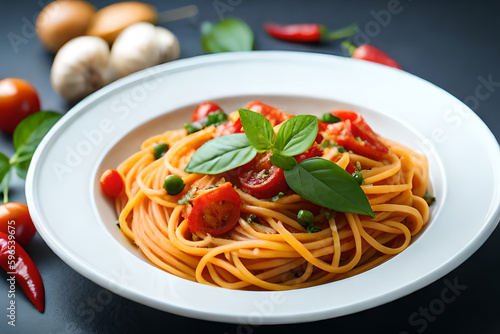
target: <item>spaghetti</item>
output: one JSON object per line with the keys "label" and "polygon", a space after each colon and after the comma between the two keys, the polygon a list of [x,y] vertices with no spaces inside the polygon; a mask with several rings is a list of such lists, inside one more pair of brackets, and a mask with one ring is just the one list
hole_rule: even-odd
{"label": "spaghetti", "polygon": [[[169,131],[146,140],[139,151],[130,157],[116,168],[124,180],[125,190],[115,200],[121,230],[155,266],[181,278],[205,284],[232,289],[261,290],[285,290],[309,287],[349,277],[373,268],[407,248],[413,238],[429,222],[429,206],[425,199],[428,182],[428,167],[426,157],[398,143],[376,136],[377,143],[388,149],[378,159],[367,151],[348,148],[354,144],[375,147],[369,138],[350,143],[346,138],[346,126],[356,124],[353,118],[332,124],[321,123],[316,155],[334,162],[351,173],[356,170],[364,180],[361,186],[375,214],[375,218],[366,215],[328,210],[310,202],[290,190],[272,199],[261,199],[254,196],[242,187],[238,178],[239,168],[215,175],[191,174],[184,170],[194,153],[205,143],[221,134],[238,120],[232,115],[233,122],[217,126],[209,126],[188,136],[185,129]],[[197,196],[229,182],[241,201],[240,212],[235,226],[223,234],[193,233],[187,219]],[[164,180],[171,174],[179,176],[187,186],[177,195],[168,195],[163,187]],[[313,213],[313,223],[318,229],[311,234],[297,219],[297,212],[306,209]],[[158,143],[166,143],[170,148],[162,158],[154,159],[153,150]],[[344,147],[338,146],[343,139]]]}

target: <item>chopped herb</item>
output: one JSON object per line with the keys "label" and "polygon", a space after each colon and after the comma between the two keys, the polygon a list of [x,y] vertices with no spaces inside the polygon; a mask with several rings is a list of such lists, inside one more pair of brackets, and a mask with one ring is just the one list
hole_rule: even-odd
{"label": "chopped herb", "polygon": [[192,198],[195,192],[196,192],[196,188],[194,187],[192,187],[179,201],[178,199],[178,204],[183,205],[187,205]]}
{"label": "chopped herb", "polygon": [[357,141],[363,141],[359,136],[355,138]]}
{"label": "chopped herb", "polygon": [[353,172],[352,175],[353,177],[360,186],[363,183],[364,179],[362,174],[359,170],[355,170],[354,174]]}
{"label": "chopped herb", "polygon": [[424,198],[424,200],[429,204],[427,205],[432,205],[436,200],[436,198],[428,193],[426,191],[426,193],[423,198]]}
{"label": "chopped herb", "polygon": [[217,184],[213,184],[215,185],[211,185],[207,188],[211,189],[214,189],[219,187],[221,185]]}
{"label": "chopped herb", "polygon": [[306,229],[307,233],[314,233],[319,232],[322,230],[319,227],[313,224],[312,225],[308,225]]}
{"label": "chopped herb", "polygon": [[286,195],[282,192],[279,192],[278,194],[273,197],[272,196],[272,201],[274,202],[281,198],[282,197]]}
{"label": "chopped herb", "polygon": [[119,220],[116,220],[115,224],[116,224],[119,229],[121,229],[120,223]]}
{"label": "chopped herb", "polygon": [[324,123],[334,123],[341,122],[341,119],[329,113],[326,113],[321,116],[320,121]]}
{"label": "chopped herb", "polygon": [[338,153],[343,153],[347,151],[341,146],[336,143],[332,140],[325,140],[320,146],[321,149],[324,149],[328,147],[336,147],[338,151]]}
{"label": "chopped herb", "polygon": [[153,153],[154,157],[156,160],[164,156],[167,151],[169,148],[167,144],[165,143],[158,143],[154,148]]}
{"label": "chopped herb", "polygon": [[257,221],[257,216],[254,214],[250,214],[248,218],[247,217],[247,221],[250,225],[250,223],[256,223]]}
{"label": "chopped herb", "polygon": [[191,134],[201,130],[211,125],[217,126],[224,123],[228,121],[228,116],[222,110],[218,110],[214,112],[211,112],[204,118],[198,121],[193,122],[184,124],[184,128],[187,130],[188,134]]}
{"label": "chopped herb", "polygon": [[186,123],[184,124],[184,128],[187,130],[188,134],[191,134],[201,130],[204,128],[203,124],[200,122],[193,122],[191,123]]}

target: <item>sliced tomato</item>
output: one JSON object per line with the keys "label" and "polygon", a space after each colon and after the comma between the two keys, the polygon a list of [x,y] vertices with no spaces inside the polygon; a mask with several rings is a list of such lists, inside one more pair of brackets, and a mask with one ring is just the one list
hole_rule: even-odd
{"label": "sliced tomato", "polygon": [[257,198],[264,199],[271,198],[281,192],[286,193],[289,189],[285,179],[284,172],[283,170],[273,165],[270,160],[271,153],[256,154],[258,155],[254,159],[239,169],[239,179],[243,191]]}
{"label": "sliced tomato", "polygon": [[201,233],[215,236],[223,234],[231,230],[236,224],[240,216],[240,211],[241,199],[239,195],[233,188],[231,183],[227,182],[220,186],[204,193],[194,199],[192,208],[189,212],[187,216],[188,227],[193,234]]}
{"label": "sliced tomato", "polygon": [[298,155],[294,156],[294,157],[298,163],[302,162],[303,161],[314,157],[318,157],[322,156],[323,153],[320,147],[317,142],[314,142],[310,148],[306,151]]}
{"label": "sliced tomato", "polygon": [[215,133],[215,137],[218,137],[230,134],[237,133],[243,133],[243,129],[242,127],[241,120],[238,118],[235,122],[229,121],[220,125],[216,127]]}
{"label": "sliced tomato", "polygon": [[345,111],[341,110],[332,112],[330,113],[339,118],[343,121],[341,122],[326,125],[326,130],[330,135],[334,136],[337,144],[357,154],[373,159],[378,160],[382,159],[390,150],[380,141],[378,136],[364,120],[360,114],[352,111]]}
{"label": "sliced tomato", "polygon": [[218,110],[222,110],[219,105],[209,101],[207,101],[199,104],[196,109],[193,113],[191,118],[191,122],[193,122],[201,120],[208,116],[209,113],[214,112]]}
{"label": "sliced tomato", "polygon": [[281,123],[295,116],[290,114],[289,114],[275,107],[265,104],[260,101],[252,101],[247,104],[246,109],[259,113],[266,117],[271,123],[273,127],[276,125]]}
{"label": "sliced tomato", "polygon": [[112,169],[108,169],[101,175],[100,182],[101,188],[105,194],[111,197],[117,197],[123,191],[124,187],[124,183],[122,178],[120,174],[116,170]]}

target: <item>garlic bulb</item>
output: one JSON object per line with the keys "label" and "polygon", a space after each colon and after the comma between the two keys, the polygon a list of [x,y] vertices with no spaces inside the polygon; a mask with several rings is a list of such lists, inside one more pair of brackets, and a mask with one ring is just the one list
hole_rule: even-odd
{"label": "garlic bulb", "polygon": [[76,101],[86,96],[104,86],[114,80],[116,75],[110,67],[109,62],[110,52],[108,43],[99,37],[89,36],[81,36],[73,39],[64,45],[57,53],[51,71],[51,81],[53,88],[65,98],[70,101]]}
{"label": "garlic bulb", "polygon": [[125,76],[137,71],[168,61],[173,60],[179,57],[180,51],[179,43],[175,35],[165,28],[161,27],[157,27],[149,23],[141,22],[133,25],[127,28],[120,33],[114,43],[111,50],[111,65],[121,77]]}

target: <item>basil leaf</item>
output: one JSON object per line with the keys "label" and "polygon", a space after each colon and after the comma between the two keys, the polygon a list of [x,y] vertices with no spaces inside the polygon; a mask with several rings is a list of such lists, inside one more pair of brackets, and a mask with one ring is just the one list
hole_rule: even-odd
{"label": "basil leaf", "polygon": [[312,145],[316,138],[318,131],[318,121],[317,117],[309,115],[298,115],[284,122],[277,134],[275,144],[274,142],[274,147],[286,156],[293,156],[305,152]]}
{"label": "basil leaf", "polygon": [[32,157],[36,149],[43,138],[50,129],[62,116],[61,114],[48,111],[41,111],[30,115],[21,122],[16,128],[13,135],[13,144],[16,151],[15,155],[12,157],[11,162],[15,165],[17,173],[21,178],[25,178]]}
{"label": "basil leaf", "polygon": [[273,147],[274,135],[274,131],[272,126],[270,122],[262,115],[256,112],[249,110],[240,108],[239,112],[241,123],[245,133],[248,138],[249,142],[256,148],[258,152],[264,152],[269,151]]}
{"label": "basil leaf", "polygon": [[226,19],[221,21],[216,24],[206,23],[206,22],[202,24],[202,46],[205,52],[212,53],[238,51],[249,51],[253,50],[254,44],[254,36],[252,31],[246,23],[238,19],[230,18],[232,19]]}
{"label": "basil leaf", "polygon": [[4,196],[4,202],[8,202],[8,184],[10,180],[10,176],[11,166],[9,159],[6,155],[0,152],[0,192],[3,192]]}
{"label": "basil leaf", "polygon": [[191,160],[185,168],[185,171],[191,173],[216,174],[224,172],[240,166],[252,160],[258,152],[249,142],[247,136],[243,133],[238,133],[219,137],[211,140],[207,142],[196,151]]}
{"label": "basil leaf", "polygon": [[297,161],[292,157],[285,156],[280,153],[279,151],[275,151],[271,157],[270,158],[271,163],[277,167],[282,169],[285,170],[289,170],[296,166],[297,165]]}
{"label": "basil leaf", "polygon": [[365,194],[356,181],[350,174],[333,162],[320,158],[310,158],[296,165],[293,169],[284,171],[286,181],[290,188],[302,197],[314,203],[337,211],[364,214],[375,217],[367,198]]}

